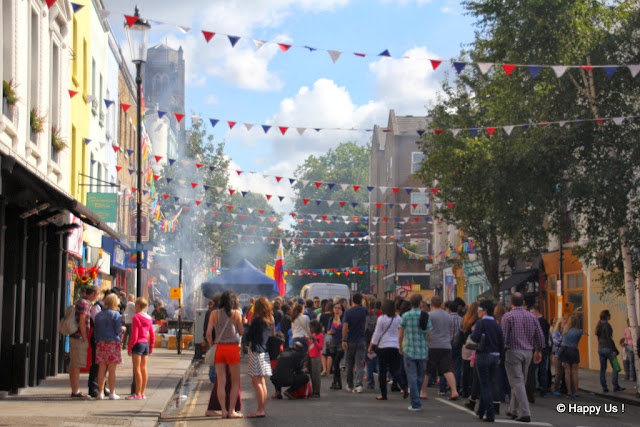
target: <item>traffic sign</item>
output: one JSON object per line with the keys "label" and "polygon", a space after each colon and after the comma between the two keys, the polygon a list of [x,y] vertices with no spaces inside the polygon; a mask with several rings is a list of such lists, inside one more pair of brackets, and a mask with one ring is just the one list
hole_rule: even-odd
{"label": "traffic sign", "polygon": [[179,288],[171,288],[170,291],[170,298],[176,300],[180,300],[181,298],[181,288],[177,287]]}
{"label": "traffic sign", "polygon": [[406,288],[402,287],[398,287],[395,292],[395,295],[398,297],[402,298],[406,298],[408,294],[408,292]]}

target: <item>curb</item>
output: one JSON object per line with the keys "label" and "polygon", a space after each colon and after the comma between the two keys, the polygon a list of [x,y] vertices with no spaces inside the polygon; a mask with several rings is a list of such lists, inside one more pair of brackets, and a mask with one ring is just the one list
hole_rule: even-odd
{"label": "curb", "polygon": [[628,404],[634,406],[640,407],[640,399],[636,398],[620,396],[615,394],[599,392],[595,392],[591,390],[584,389],[579,387],[579,391],[585,393],[614,401],[620,403]]}
{"label": "curb", "polygon": [[185,371],[174,389],[172,396],[168,399],[156,421],[156,425],[159,425],[165,413],[169,408],[172,402],[176,400],[176,395],[181,394],[181,390],[186,381],[190,378],[195,376],[197,370],[201,363],[202,363],[203,359],[197,359],[193,358],[189,366]]}

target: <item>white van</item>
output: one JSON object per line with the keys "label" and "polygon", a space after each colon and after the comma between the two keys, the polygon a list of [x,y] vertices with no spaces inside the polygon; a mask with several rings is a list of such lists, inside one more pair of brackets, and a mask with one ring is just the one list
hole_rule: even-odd
{"label": "white van", "polygon": [[326,299],[330,299],[334,301],[335,297],[350,299],[350,293],[349,286],[344,284],[330,283],[311,283],[303,286],[300,293],[300,297],[307,300],[317,297],[321,300]]}

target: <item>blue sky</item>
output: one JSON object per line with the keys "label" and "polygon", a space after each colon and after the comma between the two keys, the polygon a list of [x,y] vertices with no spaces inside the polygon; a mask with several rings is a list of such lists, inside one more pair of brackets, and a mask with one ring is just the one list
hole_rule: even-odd
{"label": "blue sky", "polygon": [[[173,47],[183,46],[187,63],[186,100],[187,127],[191,113],[222,120],[212,131],[216,141],[224,141],[234,169],[261,173],[239,176],[232,172],[232,185],[239,189],[250,188],[257,192],[293,196],[288,186],[263,178],[261,174],[291,177],[295,168],[309,155],[320,155],[344,141],[353,140],[364,143],[372,137],[368,132],[308,131],[301,137],[293,128],[284,137],[274,128],[266,136],[258,125],[269,124],[296,127],[372,128],[374,124],[386,126],[389,109],[394,109],[398,115],[426,115],[426,105],[432,104],[449,65],[444,62],[435,73],[426,58],[447,60],[457,56],[462,46],[473,41],[473,20],[465,15],[458,1],[446,0],[175,0],[104,0],[105,8],[112,12],[108,18],[125,55],[129,54],[122,28],[125,14],[132,15],[135,2],[139,5],[142,17],[175,25],[154,25],[150,37],[150,45],[165,40]],[[232,49],[226,36],[218,34],[207,45],[200,29],[243,37]],[[295,45],[283,54],[276,44],[266,44],[257,50],[252,39],[281,42]],[[395,57],[409,56],[413,59],[392,59],[375,56],[386,49]],[[343,51],[335,65],[326,50]],[[317,47],[318,51],[310,54],[302,45]],[[231,132],[225,120],[238,121]],[[254,123],[255,127],[248,132],[242,123]],[[366,58],[355,57],[352,52],[366,52]],[[192,27],[186,34],[176,26]]]}

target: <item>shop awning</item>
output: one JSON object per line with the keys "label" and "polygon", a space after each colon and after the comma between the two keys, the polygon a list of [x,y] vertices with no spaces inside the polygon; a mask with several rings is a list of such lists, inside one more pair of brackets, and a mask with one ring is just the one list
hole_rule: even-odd
{"label": "shop awning", "polygon": [[535,278],[537,282],[539,271],[538,269],[531,269],[533,270],[519,271],[512,272],[511,276],[500,283],[500,291],[508,290],[523,283],[528,282]]}
{"label": "shop awning", "polygon": [[[1,187],[1,194],[7,199],[7,203],[15,205],[20,209],[24,209],[25,213],[35,210],[35,214],[44,219],[49,217],[57,211],[66,210],[72,213],[84,222],[102,230],[110,236],[119,239],[119,234],[100,219],[97,214],[75,199],[50,183],[39,171],[26,163],[22,160],[8,154],[3,153],[1,157],[2,174]],[[37,207],[42,207],[46,204],[50,205],[41,210]]]}

